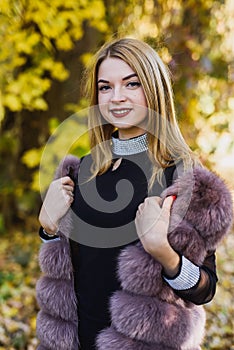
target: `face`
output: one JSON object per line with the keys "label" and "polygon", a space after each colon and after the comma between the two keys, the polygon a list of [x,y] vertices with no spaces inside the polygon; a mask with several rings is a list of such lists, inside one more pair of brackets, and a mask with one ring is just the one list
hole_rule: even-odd
{"label": "face", "polygon": [[145,133],[144,126],[146,122],[147,114],[147,104],[143,89],[137,75],[127,63],[120,59],[116,58],[106,58],[99,67],[97,83],[98,87],[98,99],[99,109],[103,117],[106,121],[119,129],[119,138],[126,139],[137,136]]}

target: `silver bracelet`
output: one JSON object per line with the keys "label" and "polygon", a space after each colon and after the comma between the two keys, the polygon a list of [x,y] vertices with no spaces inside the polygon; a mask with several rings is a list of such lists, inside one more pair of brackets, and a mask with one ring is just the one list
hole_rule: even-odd
{"label": "silver bracelet", "polygon": [[55,234],[56,236],[59,231],[59,228],[57,228],[56,232],[53,234],[51,234],[47,233],[45,229],[43,227],[43,232],[46,236],[50,237],[50,238],[55,236]]}
{"label": "silver bracelet", "polygon": [[184,256],[182,254],[182,261],[181,270],[179,274],[176,278],[172,279],[166,278],[164,275],[164,278],[173,289],[178,290],[186,290],[191,288],[195,286],[198,282],[200,278],[200,268],[196,265],[194,264]]}

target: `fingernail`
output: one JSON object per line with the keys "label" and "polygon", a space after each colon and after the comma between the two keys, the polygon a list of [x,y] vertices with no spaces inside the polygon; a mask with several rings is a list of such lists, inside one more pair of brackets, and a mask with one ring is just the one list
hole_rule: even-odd
{"label": "fingernail", "polygon": [[172,195],[173,200],[174,200],[178,197],[176,195]]}

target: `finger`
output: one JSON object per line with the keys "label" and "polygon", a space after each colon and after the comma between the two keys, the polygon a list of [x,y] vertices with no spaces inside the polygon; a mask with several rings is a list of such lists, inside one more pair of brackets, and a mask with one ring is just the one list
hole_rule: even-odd
{"label": "finger", "polygon": [[175,199],[175,196],[169,196],[167,197],[166,197],[163,203],[162,208],[162,213],[165,213],[170,214],[171,208],[173,203]]}
{"label": "finger", "polygon": [[159,197],[154,196],[150,197],[146,197],[143,203],[141,203],[138,207],[137,213],[135,213],[139,216],[140,214],[141,216],[144,211],[149,209],[149,206],[152,206],[157,208],[161,207],[161,205],[162,199]]}
{"label": "finger", "polygon": [[63,188],[62,191],[65,196],[68,196],[66,195],[73,197],[74,197],[74,193],[73,190],[67,190]]}
{"label": "finger", "polygon": [[74,186],[74,182],[72,180],[69,176],[64,176],[66,177],[62,177],[61,180],[62,185],[69,185]]}
{"label": "finger", "polygon": [[141,203],[138,207],[136,214],[136,216],[137,216],[141,215],[143,211],[145,206],[144,203]]}
{"label": "finger", "polygon": [[70,204],[74,201],[74,197],[73,193],[69,192],[70,193],[66,192],[64,196],[65,198],[66,203],[69,205],[72,205]]}
{"label": "finger", "polygon": [[74,200],[74,195],[73,194],[69,196],[69,203],[71,204]]}
{"label": "finger", "polygon": [[150,202],[154,201],[159,202],[161,201],[161,198],[157,196],[149,196],[151,197],[146,197],[144,201],[146,202]]}
{"label": "finger", "polygon": [[69,192],[73,192],[74,190],[74,186],[68,185],[63,185],[63,189]]}
{"label": "finger", "polygon": [[155,202],[161,206],[162,202],[162,201],[161,197],[156,196],[152,197],[149,197],[154,199],[154,203]]}
{"label": "finger", "polygon": [[152,206],[156,208],[161,207],[162,203],[162,199],[161,198],[156,196],[151,196],[153,197],[147,197],[144,202],[146,206]]}

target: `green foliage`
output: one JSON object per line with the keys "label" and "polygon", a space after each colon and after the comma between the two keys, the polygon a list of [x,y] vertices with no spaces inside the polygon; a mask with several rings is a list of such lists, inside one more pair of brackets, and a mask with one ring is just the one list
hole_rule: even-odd
{"label": "green foliage", "polygon": [[1,257],[0,262],[0,339],[0,350],[11,350],[36,349],[37,340],[35,337],[36,317],[36,313],[38,309],[35,298],[35,286],[36,280],[39,276],[39,271],[37,257],[40,241],[35,237],[35,233],[30,233],[26,231],[20,232],[15,228],[6,235],[1,238],[1,242],[0,253]]}
{"label": "green foliage", "polygon": [[[58,0],[49,1],[3,0],[0,5],[0,34],[1,38],[0,59],[0,115],[1,129],[0,152],[0,166],[4,170],[1,176],[1,201],[0,208],[3,213],[3,228],[14,220],[23,217],[33,209],[37,210],[34,204],[35,196],[29,191],[39,191],[39,185],[36,181],[43,147],[50,135],[50,120],[63,120],[67,115],[66,102],[70,107],[79,104],[79,95],[69,101],[70,88],[68,83],[66,88],[66,81],[71,78],[71,72],[68,68],[69,64],[66,59],[82,40],[85,34],[84,30],[87,26],[91,29],[101,33],[107,30],[105,18],[105,7],[103,1],[99,0],[66,1]],[[81,153],[87,151],[86,146],[80,145],[75,147],[79,154],[79,146]],[[79,65],[79,51],[76,58]],[[65,102],[60,98],[65,95]],[[68,91],[63,92],[64,86]],[[55,106],[59,101],[60,107]]]}
{"label": "green foliage", "polygon": [[[39,189],[39,177],[38,170],[45,143],[62,121],[70,115],[87,107],[87,102],[83,96],[80,82],[82,69],[88,64],[89,60],[96,48],[109,37],[131,35],[145,39],[158,50],[163,59],[169,66],[172,72],[178,117],[185,137],[192,148],[203,155],[203,160],[210,166],[217,166],[221,154],[222,164],[218,170],[227,169],[226,178],[232,172],[229,161],[224,162],[224,158],[229,159],[233,156],[234,148],[232,140],[234,136],[232,119],[233,109],[232,97],[234,92],[231,73],[232,62],[234,55],[232,43],[233,23],[232,19],[233,9],[229,0],[222,2],[206,0],[194,1],[134,0],[120,1],[88,0],[50,1],[2,0],[0,6],[0,33],[2,41],[0,51],[0,118],[1,124],[0,155],[0,166],[4,170],[1,176],[1,190],[4,195],[3,202],[11,203],[8,197],[14,192],[24,196],[25,204],[20,207],[34,207],[29,198],[36,198],[25,192]],[[64,155],[63,147],[70,152],[82,155],[88,151],[87,137],[79,140],[69,150],[65,141],[61,140],[59,145],[53,142],[57,147],[57,155],[53,159],[53,164]],[[79,135],[85,132],[84,121],[81,117],[74,128]],[[8,164],[9,157],[14,163]]]}
{"label": "green foliage", "polygon": [[[204,163],[220,172],[227,179],[233,177],[234,131],[233,117],[234,75],[233,20],[234,10],[231,0],[220,1],[200,0],[183,1],[179,0],[127,0],[123,1],[85,0],[51,0],[2,0],[0,4],[0,34],[1,38],[0,59],[0,166],[2,170],[0,176],[0,209],[2,213],[1,231],[15,220],[24,220],[31,211],[37,212],[39,203],[33,203],[40,188],[45,188],[57,163],[67,152],[82,156],[89,150],[85,124],[85,119],[79,111],[86,110],[88,103],[84,96],[81,81],[82,73],[96,49],[108,38],[128,35],[145,39],[157,50],[171,70],[178,118],[185,138],[193,149],[201,156]],[[67,118],[71,124],[69,128],[65,127],[59,138],[56,129],[62,130],[60,126]],[[45,163],[40,167],[41,156],[45,161],[44,153],[49,154]],[[69,115],[80,115],[76,120]]]}
{"label": "green foliage", "polygon": [[80,119],[78,114],[75,114],[68,118],[56,128],[51,137],[43,149],[40,159],[40,166],[39,173],[37,172],[34,177],[33,188],[42,192],[40,193],[44,193],[52,179],[53,179],[54,173],[59,163],[66,155],[70,154],[74,154],[80,157],[87,153],[89,148],[89,142],[87,130],[87,126],[80,124]]}
{"label": "green foliage", "polygon": [[0,86],[3,92],[3,106],[15,112],[23,109],[34,110],[46,110],[48,106],[44,96],[45,92],[49,90],[53,79],[61,81],[66,80],[69,74],[63,62],[57,60],[57,55],[59,51],[69,51],[73,49],[76,42],[82,38],[83,34],[83,25],[86,20],[93,27],[98,26],[99,30],[103,31],[107,30],[104,18],[105,9],[102,1],[94,0],[89,1],[85,0],[81,1],[71,0],[65,2],[61,0],[51,1],[46,1],[2,0],[0,7],[1,11],[0,16],[0,30],[1,40],[0,61],[1,79]]}

